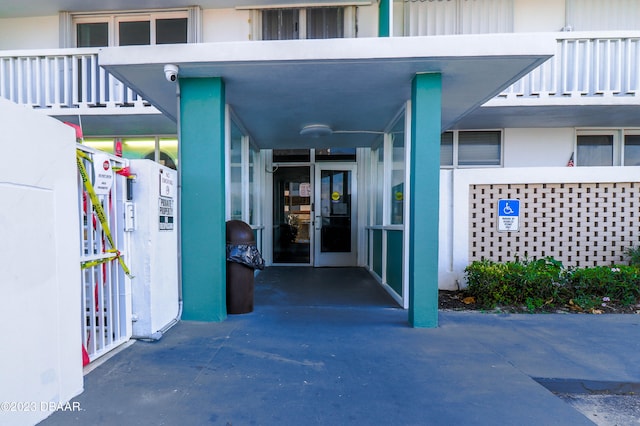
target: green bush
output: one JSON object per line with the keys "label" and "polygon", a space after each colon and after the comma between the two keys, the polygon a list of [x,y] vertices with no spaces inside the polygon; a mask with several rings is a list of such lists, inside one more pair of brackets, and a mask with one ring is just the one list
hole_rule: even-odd
{"label": "green bush", "polygon": [[563,280],[564,269],[562,263],[552,258],[548,257],[538,260],[518,259],[508,262],[500,263],[489,260],[475,261],[465,269],[468,285],[467,292],[476,299],[476,303],[485,308],[493,308],[498,305],[527,305],[531,311],[545,305],[555,303],[561,290],[560,284]]}
{"label": "green bush", "polygon": [[636,266],[618,265],[610,266],[600,266],[577,269],[573,270],[567,277],[566,286],[570,293],[574,302],[583,308],[591,308],[600,304],[604,298],[608,298],[613,302],[626,306],[636,302],[640,296],[640,279],[639,270]]}
{"label": "green bush", "polygon": [[567,305],[576,306],[582,309],[593,309],[607,300],[625,307],[640,300],[640,267],[623,265],[589,267],[585,268],[564,268],[561,262],[551,257],[541,259],[533,260],[527,259],[521,260],[517,258],[513,261],[501,263],[488,260],[474,261],[465,270],[468,286],[466,292],[475,298],[478,305],[486,309],[492,309],[498,306],[525,306],[531,312],[539,310],[544,307],[550,308]]}
{"label": "green bush", "polygon": [[631,266],[640,267],[640,246],[635,246],[637,247],[632,247],[625,250],[625,254],[628,258],[630,267]]}

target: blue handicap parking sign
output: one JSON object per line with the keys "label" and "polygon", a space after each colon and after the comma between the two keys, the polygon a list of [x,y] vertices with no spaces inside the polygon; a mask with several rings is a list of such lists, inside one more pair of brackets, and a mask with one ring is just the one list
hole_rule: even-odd
{"label": "blue handicap parking sign", "polygon": [[498,201],[498,216],[508,216],[515,217],[519,216],[519,209],[520,201],[515,199],[502,199]]}

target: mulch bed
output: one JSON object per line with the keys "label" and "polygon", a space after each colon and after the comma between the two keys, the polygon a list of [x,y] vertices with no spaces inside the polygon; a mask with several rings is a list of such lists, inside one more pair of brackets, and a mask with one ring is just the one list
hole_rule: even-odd
{"label": "mulch bed", "polygon": [[596,308],[588,310],[584,310],[575,305],[557,306],[554,307],[544,306],[531,312],[526,306],[500,306],[490,310],[481,308],[476,302],[474,298],[469,296],[464,290],[454,291],[439,290],[439,310],[466,311],[480,311],[491,312],[514,313],[548,313],[603,314],[640,314],[640,303],[627,306],[618,305],[613,301],[603,302],[604,306],[599,306]]}

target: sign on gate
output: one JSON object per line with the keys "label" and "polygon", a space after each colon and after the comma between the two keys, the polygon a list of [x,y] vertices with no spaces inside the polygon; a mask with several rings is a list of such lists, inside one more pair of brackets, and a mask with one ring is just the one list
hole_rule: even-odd
{"label": "sign on gate", "polygon": [[515,232],[519,231],[519,220],[520,200],[514,199],[500,199],[498,202],[498,232]]}
{"label": "sign on gate", "polygon": [[93,185],[96,195],[108,195],[112,187],[114,179],[113,171],[109,157],[106,155],[97,153],[93,155],[93,164],[94,178]]}

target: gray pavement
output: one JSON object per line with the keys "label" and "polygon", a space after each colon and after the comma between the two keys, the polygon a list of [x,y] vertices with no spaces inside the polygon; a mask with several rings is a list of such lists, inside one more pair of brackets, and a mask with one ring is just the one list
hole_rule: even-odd
{"label": "gray pavement", "polygon": [[[325,269],[272,267],[257,275],[254,313],[231,316],[222,323],[179,322],[159,342],[138,342],[120,352],[85,376],[85,392],[76,398],[81,412],[56,412],[41,425],[304,425],[587,425],[600,420],[597,413],[580,410],[539,383],[567,382],[582,386],[602,382],[634,391],[640,382],[640,315],[579,315],[573,314],[501,315],[472,312],[439,312],[440,326],[435,329],[411,329],[407,324],[407,314],[360,268]],[[637,402],[637,395],[630,395],[633,408]],[[636,423],[633,417],[616,421]]]}

